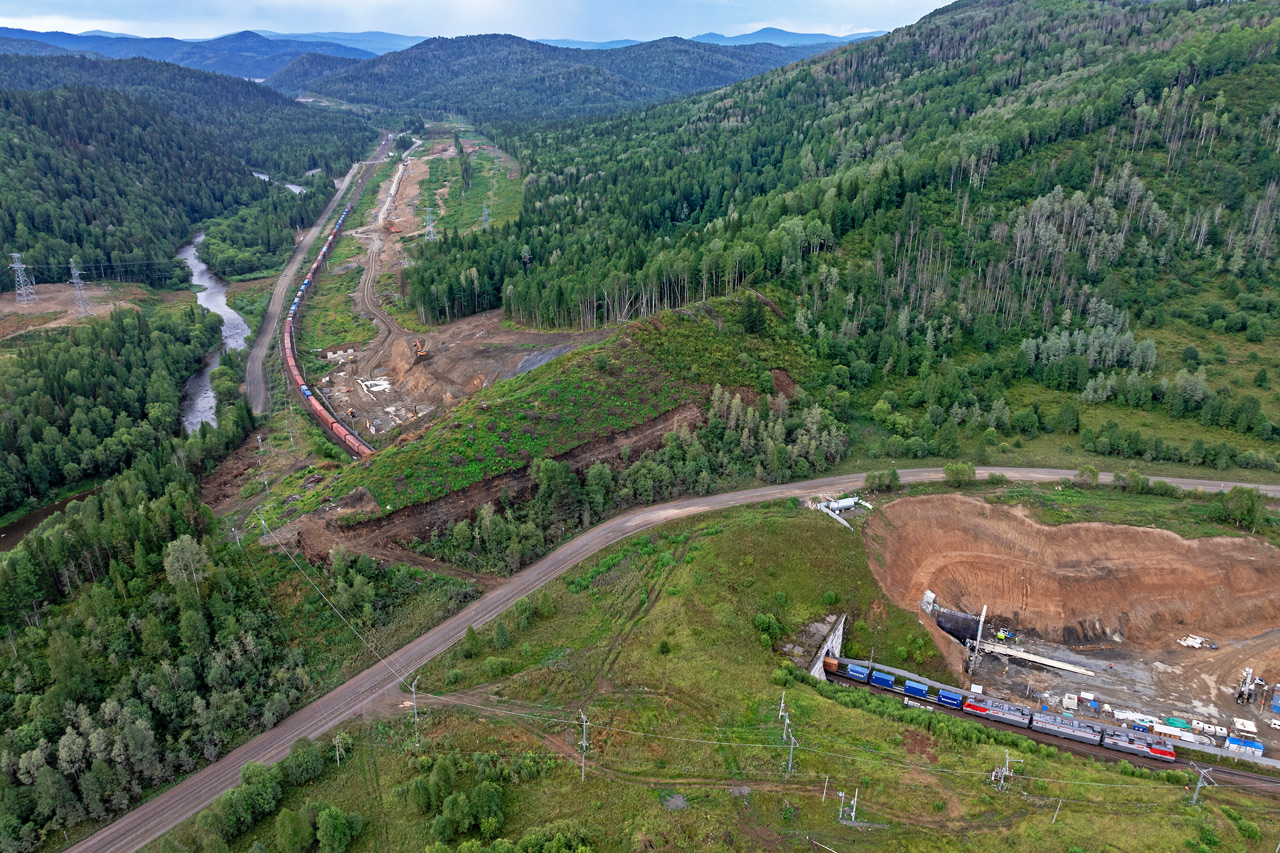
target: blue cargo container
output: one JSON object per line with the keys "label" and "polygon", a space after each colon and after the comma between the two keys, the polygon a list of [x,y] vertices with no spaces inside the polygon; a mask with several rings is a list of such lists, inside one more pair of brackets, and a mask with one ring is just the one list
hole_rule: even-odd
{"label": "blue cargo container", "polygon": [[937,696],[939,704],[958,709],[962,708],[963,702],[963,695],[956,692],[944,689],[940,689]]}
{"label": "blue cargo container", "polygon": [[895,678],[891,674],[882,673],[874,670],[871,674],[871,681],[872,685],[884,688],[894,688]]}
{"label": "blue cargo container", "polygon": [[845,675],[850,678],[864,683],[868,682],[869,672],[867,668],[852,664],[848,664],[845,669]]}
{"label": "blue cargo container", "polygon": [[919,698],[927,698],[928,689],[926,685],[908,680],[906,680],[905,691],[907,695]]}

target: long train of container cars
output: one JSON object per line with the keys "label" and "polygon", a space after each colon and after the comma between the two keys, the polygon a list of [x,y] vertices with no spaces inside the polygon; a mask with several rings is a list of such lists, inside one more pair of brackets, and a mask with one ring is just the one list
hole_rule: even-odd
{"label": "long train of container cars", "polygon": [[834,672],[847,678],[887,690],[901,692],[907,697],[929,701],[979,717],[1121,752],[1172,762],[1176,760],[1175,748],[1164,738],[1156,735],[1031,709],[1024,706],[954,689],[939,689],[931,696],[926,685],[905,678],[905,685],[899,687],[895,675],[859,665],[852,661],[842,658],[835,661]]}
{"label": "long train of container cars", "polygon": [[303,303],[324,262],[329,256],[337,240],[340,231],[351,209],[349,204],[341,214],[294,298],[287,315],[282,338],[285,366],[289,382],[300,395],[313,417],[354,457],[361,458],[371,455],[374,451],[359,435],[342,424],[321,402],[318,395],[309,388],[299,366],[294,336],[295,326]]}

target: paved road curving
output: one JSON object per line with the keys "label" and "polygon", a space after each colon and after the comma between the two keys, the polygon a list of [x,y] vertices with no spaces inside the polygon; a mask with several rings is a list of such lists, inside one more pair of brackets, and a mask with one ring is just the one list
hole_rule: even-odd
{"label": "paved road curving", "polygon": [[[354,176],[368,162],[362,161],[354,164],[338,186],[332,199],[304,239],[297,245],[276,284],[265,316],[250,351],[246,369],[246,395],[255,414],[262,414],[270,409],[270,384],[266,378],[265,361],[275,335],[275,330],[288,295],[297,284],[295,280],[305,257],[329,220]],[[385,135],[371,163],[381,162],[390,148],[391,142]]]}
{"label": "paved road curving", "polygon": [[[71,849],[75,853],[123,853],[139,849],[192,816],[238,782],[241,768],[246,762],[274,762],[286,756],[292,742],[300,736],[314,738],[374,705],[385,692],[398,689],[403,679],[462,639],[468,626],[480,627],[510,607],[516,599],[529,595],[576,564],[609,545],[648,528],[676,519],[711,511],[770,500],[828,494],[833,496],[862,487],[866,478],[860,473],[746,490],[634,509],[595,527],[537,561],[443,623],[282,721],[276,726],[177,785],[131,811]],[[994,472],[1022,481],[1055,481],[1076,474],[1071,470],[983,467],[976,472],[980,478]],[[1244,483],[1157,477],[1182,488],[1221,491]],[[904,484],[943,480],[942,468],[900,470]],[[1257,486],[1267,496],[1280,498],[1280,486]],[[1099,474],[1100,482],[1112,482],[1112,474]]]}

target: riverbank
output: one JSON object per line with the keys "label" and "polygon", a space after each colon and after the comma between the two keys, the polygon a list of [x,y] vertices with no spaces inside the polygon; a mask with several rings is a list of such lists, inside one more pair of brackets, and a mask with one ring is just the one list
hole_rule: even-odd
{"label": "riverbank", "polygon": [[193,289],[197,289],[197,303],[223,318],[222,341],[220,346],[210,353],[200,371],[190,378],[184,387],[181,414],[182,426],[189,432],[197,431],[202,423],[209,423],[216,426],[216,396],[212,387],[211,374],[219,365],[222,352],[245,349],[251,331],[245,320],[227,304],[228,283],[209,269],[197,256],[197,248],[205,235],[199,232],[195,238],[180,249],[177,256],[191,269]]}

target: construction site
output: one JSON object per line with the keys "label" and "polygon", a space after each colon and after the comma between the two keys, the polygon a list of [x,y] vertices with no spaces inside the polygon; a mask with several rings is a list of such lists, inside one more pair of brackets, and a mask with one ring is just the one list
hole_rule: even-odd
{"label": "construction site", "polygon": [[1245,536],[1185,539],[1169,531],[1099,523],[1048,526],[1031,519],[1023,507],[995,505],[957,494],[902,498],[882,506],[864,526],[871,568],[885,591],[899,606],[915,609],[958,677],[995,695],[1052,711],[1120,720],[1136,715],[1194,721],[1227,730],[1249,732],[1269,747],[1280,746],[1271,704],[1275,690],[1267,681],[1280,677],[1280,595],[1274,581],[1280,569],[1280,551],[1260,538]]}
{"label": "construction site", "polygon": [[[327,374],[307,377],[342,417],[367,436],[377,435],[452,408],[459,400],[496,381],[526,372],[580,345],[601,340],[608,332],[543,332],[505,325],[501,310],[489,311],[433,328],[405,308],[399,281],[408,262],[407,247],[435,238],[436,223],[447,214],[445,207],[451,191],[450,179],[436,179],[441,186],[432,192],[429,177],[433,165],[459,156],[450,130],[446,138],[428,136],[416,141],[376,190],[376,200],[364,221],[346,229],[347,239],[357,240],[364,252],[332,270],[337,275],[361,267],[360,284],[352,297],[355,313],[377,325],[376,336],[366,344],[341,344],[319,354],[332,366]],[[506,179],[515,182],[519,171],[511,159],[484,141],[463,136],[460,141],[467,156],[486,155],[493,168],[501,168]],[[490,209],[487,201],[469,228],[485,227]]]}

